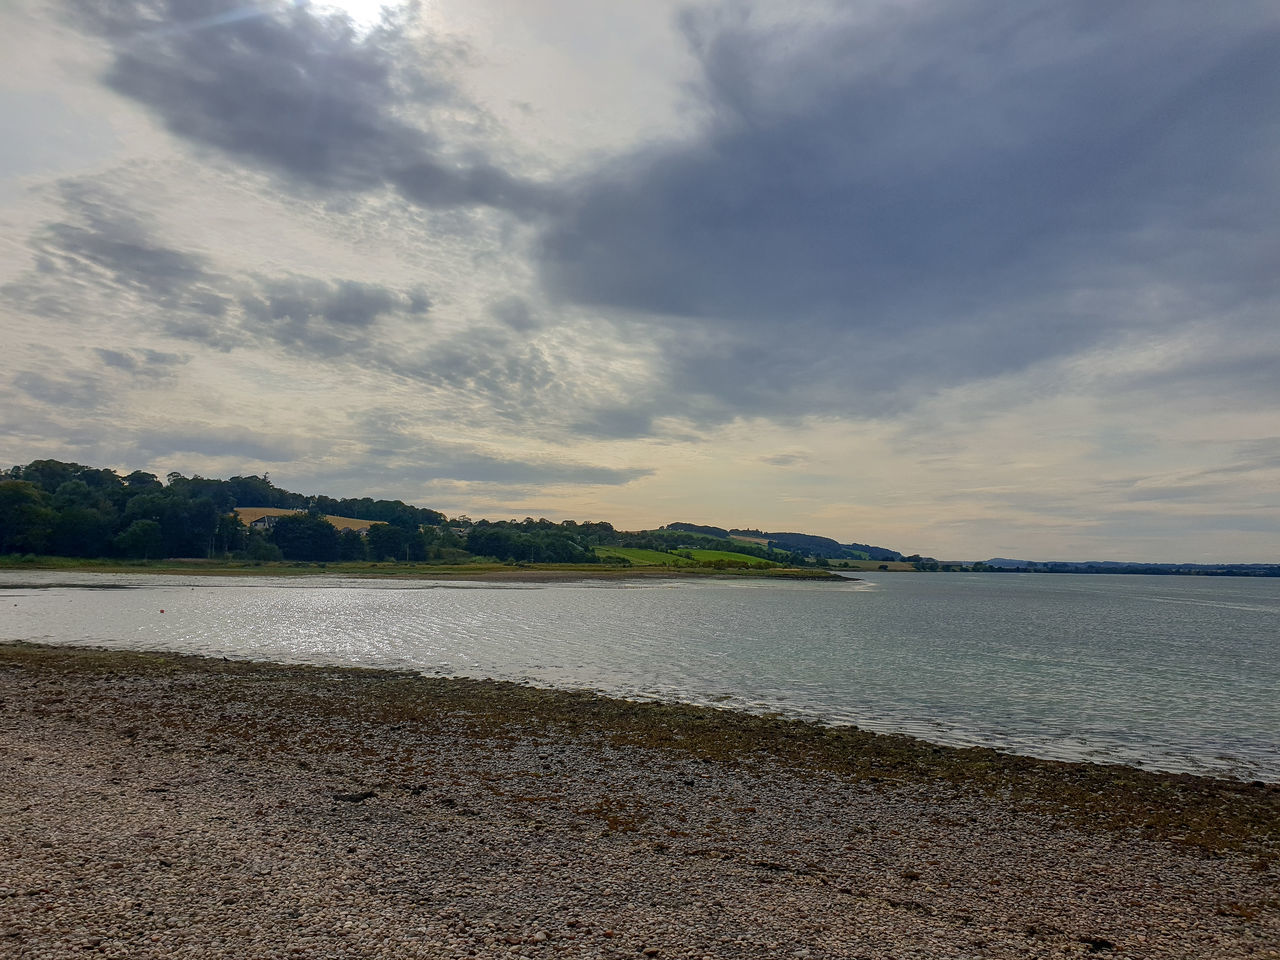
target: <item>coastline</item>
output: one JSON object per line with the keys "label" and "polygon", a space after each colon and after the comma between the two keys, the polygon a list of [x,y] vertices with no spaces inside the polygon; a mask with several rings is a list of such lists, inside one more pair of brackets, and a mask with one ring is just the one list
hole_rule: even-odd
{"label": "coastline", "polygon": [[641,566],[623,567],[607,564],[513,564],[483,563],[450,565],[422,563],[374,562],[345,563],[208,561],[199,559],[131,562],[48,557],[29,561],[0,558],[0,571],[39,571],[46,572],[221,576],[306,577],[321,576],[378,579],[460,580],[487,582],[576,582],[589,580],[663,579],[667,578],[793,580],[838,583],[859,579],[813,568],[752,568],[730,569],[678,566]]}
{"label": "coastline", "polygon": [[[12,643],[0,645],[0,766],[14,793],[5,799],[0,848],[14,878],[0,881],[0,944],[31,943],[50,956],[90,937],[106,955],[169,956],[185,945],[254,952],[251,930],[271,930],[272,954],[362,956],[541,955],[779,956],[1004,956],[1122,952],[1134,956],[1262,956],[1280,940],[1280,787],[941,747],[913,739],[680,705],[639,703],[490,681],[444,680],[388,671],[310,667]],[[101,908],[73,893],[86,884],[107,884]]]}

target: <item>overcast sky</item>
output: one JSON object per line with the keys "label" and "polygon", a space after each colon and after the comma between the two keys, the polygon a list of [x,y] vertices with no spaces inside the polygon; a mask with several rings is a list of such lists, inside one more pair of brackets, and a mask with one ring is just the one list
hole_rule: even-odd
{"label": "overcast sky", "polygon": [[605,519],[629,529],[677,520],[809,532],[950,558],[1280,561],[1280,15],[1276,3],[918,0],[766,3],[566,0],[436,0],[379,11],[373,0],[304,5],[218,0],[8,0],[0,9],[0,459],[9,465],[47,456],[99,466],[215,476],[269,472],[276,484],[298,492],[395,497],[457,515]]}

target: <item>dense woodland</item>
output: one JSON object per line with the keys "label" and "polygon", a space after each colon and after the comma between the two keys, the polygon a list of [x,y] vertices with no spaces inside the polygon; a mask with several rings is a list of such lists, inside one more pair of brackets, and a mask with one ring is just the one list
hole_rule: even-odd
{"label": "dense woodland", "polygon": [[[224,480],[170,473],[164,480],[142,470],[123,475],[111,470],[52,460],[39,460],[0,472],[0,554],[43,555],[90,558],[193,558],[327,562],[358,561],[463,562],[477,557],[509,562],[627,564],[626,558],[613,556],[601,562],[594,547],[635,547],[668,552],[704,548],[787,562],[804,562],[801,555],[688,530],[616,531],[610,523],[533,519],[497,521],[448,518],[440,512],[395,501],[303,495],[278,488],[265,476],[234,477]],[[251,506],[298,510],[278,519],[269,530],[251,529],[233,511]],[[372,521],[366,532],[336,528],[326,515]]]}

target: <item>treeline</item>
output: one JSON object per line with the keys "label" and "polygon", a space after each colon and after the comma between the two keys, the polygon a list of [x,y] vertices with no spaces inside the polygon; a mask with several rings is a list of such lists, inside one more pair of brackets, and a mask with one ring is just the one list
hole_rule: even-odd
{"label": "treeline", "polygon": [[[170,473],[165,480],[140,470],[123,476],[112,470],[53,460],[39,460],[0,472],[0,553],[43,554],[77,557],[128,557],[132,558],[246,556],[252,559],[364,559],[372,552],[424,558],[435,548],[463,553],[461,541],[423,528],[442,524],[446,518],[440,512],[387,500],[311,497],[276,488],[267,477],[249,476],[224,480]],[[307,512],[284,518],[269,532],[248,529],[234,512],[237,507],[276,507]],[[368,519],[372,524],[369,537],[344,537],[321,517],[326,514]]]}
{"label": "treeline", "polygon": [[197,477],[188,483],[198,483],[204,489],[220,490],[232,510],[236,507],[266,507],[299,510],[310,510],[319,514],[347,517],[388,524],[407,530],[413,530],[425,524],[438,525],[445,521],[445,515],[435,510],[413,506],[400,501],[376,500],[367,497],[359,498],[337,499],[321,495],[310,496],[288,491],[274,486],[268,477],[250,476],[246,477],[234,477],[229,480],[207,480]]}
{"label": "treeline", "polygon": [[[462,562],[477,558],[509,562],[597,564],[596,546],[631,547],[668,552],[706,549],[787,563],[813,563],[801,553],[722,537],[723,530],[674,523],[665,529],[633,532],[616,531],[610,523],[535,519],[492,521],[460,517],[450,520],[441,512],[396,501],[304,495],[276,487],[267,476],[239,476],[224,480],[171,472],[163,479],[141,470],[122,475],[113,470],[54,460],[38,460],[0,472],[0,554],[45,555],[90,558],[196,558],[328,562],[357,561]],[[273,518],[269,527],[247,527],[234,511],[252,506],[296,511]],[[326,515],[371,521],[366,530],[337,529]],[[602,562],[626,565],[629,561],[615,555]]]}
{"label": "treeline", "polygon": [[599,561],[592,547],[616,541],[617,533],[608,522],[580,523],[570,520],[557,523],[544,519],[527,518],[522,521],[476,521],[465,537],[466,549],[475,556],[492,558],[505,561],[549,563],[595,563]]}
{"label": "treeline", "polygon": [[[0,472],[0,554],[24,554],[95,558],[234,558],[252,560],[461,562],[477,557],[504,561],[596,563],[593,545],[616,542],[617,534],[609,523],[552,522],[547,520],[473,521],[464,516],[450,522],[442,512],[394,501],[305,495],[278,488],[266,476],[235,477],[225,480],[170,473],[164,480],[143,470],[121,475],[112,470],[53,460],[39,460]],[[267,507],[298,511],[278,517],[268,529],[248,528],[234,512],[238,507]],[[325,515],[372,521],[366,530],[337,529]]]}
{"label": "treeline", "polygon": [[982,567],[988,571],[1016,573],[1117,574],[1157,576],[1262,577],[1280,577],[1280,564],[1262,564],[1254,563],[1224,564],[1127,563],[1111,562],[1095,563],[1083,562],[1031,562],[1021,565],[1011,565],[1007,562],[994,566],[975,564],[974,568]]}

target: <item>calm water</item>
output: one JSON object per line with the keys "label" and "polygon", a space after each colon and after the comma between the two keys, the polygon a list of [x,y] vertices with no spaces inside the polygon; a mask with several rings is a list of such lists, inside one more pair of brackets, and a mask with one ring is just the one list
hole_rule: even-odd
{"label": "calm water", "polygon": [[984,745],[1051,758],[1128,762],[1151,768],[1280,780],[1280,580],[1048,575],[891,575],[845,585],[716,581],[502,585],[321,579],[298,580],[0,572],[0,638],[169,650],[279,661],[411,668],[425,673],[509,679],[644,698],[675,699],[848,723],[875,730],[905,732],[947,744]]}

